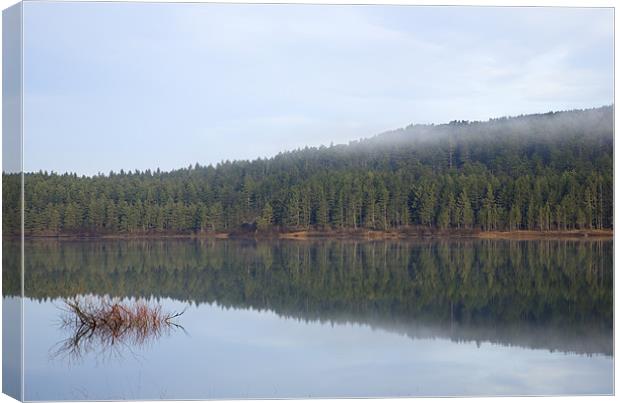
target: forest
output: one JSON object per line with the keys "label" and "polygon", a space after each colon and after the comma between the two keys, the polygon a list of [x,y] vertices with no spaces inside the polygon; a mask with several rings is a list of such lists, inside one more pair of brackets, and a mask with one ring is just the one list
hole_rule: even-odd
{"label": "forest", "polygon": [[[24,174],[24,235],[173,234],[212,234],[237,232],[271,233],[314,230],[321,231],[432,229],[447,231],[482,231],[611,229],[613,225],[613,105],[598,108],[493,119],[482,122],[455,121],[445,124],[413,125],[346,144],[306,148],[284,152],[270,158],[224,162],[206,166],[195,163],[186,168],[165,172],[158,170],[112,172],[93,176],[48,172],[28,172]],[[21,175],[3,173],[3,234],[20,233],[20,195]]]}

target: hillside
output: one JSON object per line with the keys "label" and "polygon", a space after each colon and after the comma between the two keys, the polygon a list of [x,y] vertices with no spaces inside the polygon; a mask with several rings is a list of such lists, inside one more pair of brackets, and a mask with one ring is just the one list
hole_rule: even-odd
{"label": "hillside", "polygon": [[[272,158],[247,161],[222,162],[216,166],[194,166],[169,172],[154,171],[113,173],[92,177],[41,172],[25,174],[25,232],[29,235],[84,234],[178,234],[246,231],[351,230],[359,229],[390,230],[419,228],[490,231],[527,229],[536,230],[601,229],[613,226],[613,105],[599,108],[494,119],[484,122],[457,121],[439,125],[414,125],[344,145],[303,149],[282,153]],[[4,174],[3,180],[4,207],[3,211],[4,233],[17,233],[19,176]]]}

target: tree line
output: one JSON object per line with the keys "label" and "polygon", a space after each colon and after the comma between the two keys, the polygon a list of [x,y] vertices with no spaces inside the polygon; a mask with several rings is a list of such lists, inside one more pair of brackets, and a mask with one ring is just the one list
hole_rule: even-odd
{"label": "tree line", "polygon": [[[202,166],[198,164],[168,172],[145,170],[84,176],[41,172],[24,174],[25,211],[24,228],[26,235],[82,234],[193,233],[226,232],[248,229],[261,231],[395,229],[422,227],[435,229],[500,230],[556,230],[613,228],[613,106],[600,108],[495,119],[484,122],[456,121],[441,125],[416,125],[344,145],[303,149],[282,153],[272,158],[249,161],[225,161],[216,165]],[[3,173],[4,233],[18,233],[20,226],[20,175]]]}

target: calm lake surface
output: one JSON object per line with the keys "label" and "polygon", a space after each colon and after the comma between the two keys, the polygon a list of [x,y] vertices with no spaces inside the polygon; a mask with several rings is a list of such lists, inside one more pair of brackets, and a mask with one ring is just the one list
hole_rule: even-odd
{"label": "calm lake surface", "polygon": [[[112,240],[108,241],[28,241],[26,245],[25,306],[25,400],[108,399],[181,399],[505,395],[613,394],[613,241],[495,241],[485,240],[400,242],[306,241],[165,240],[145,241]],[[76,334],[60,324],[67,315],[65,300],[78,297],[95,303],[111,296],[129,304],[142,299],[168,313],[184,311],[173,326],[136,341],[130,338],[111,344],[97,337],[83,338],[77,352],[62,347]],[[19,278],[6,271],[3,280],[5,300],[19,291]],[[10,268],[13,244],[4,244],[4,265]]]}

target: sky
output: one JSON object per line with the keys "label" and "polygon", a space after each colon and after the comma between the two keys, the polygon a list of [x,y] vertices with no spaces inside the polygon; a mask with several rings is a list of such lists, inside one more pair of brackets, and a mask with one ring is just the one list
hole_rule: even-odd
{"label": "sky", "polygon": [[141,3],[89,3],[25,2],[24,9],[24,168],[26,172],[42,170],[92,175],[113,170],[175,169],[199,162],[202,166],[222,161],[274,156],[279,152],[303,147],[344,143],[415,123],[442,123],[454,120],[486,120],[493,117],[601,106],[613,103],[613,10],[600,8],[355,6]]}

